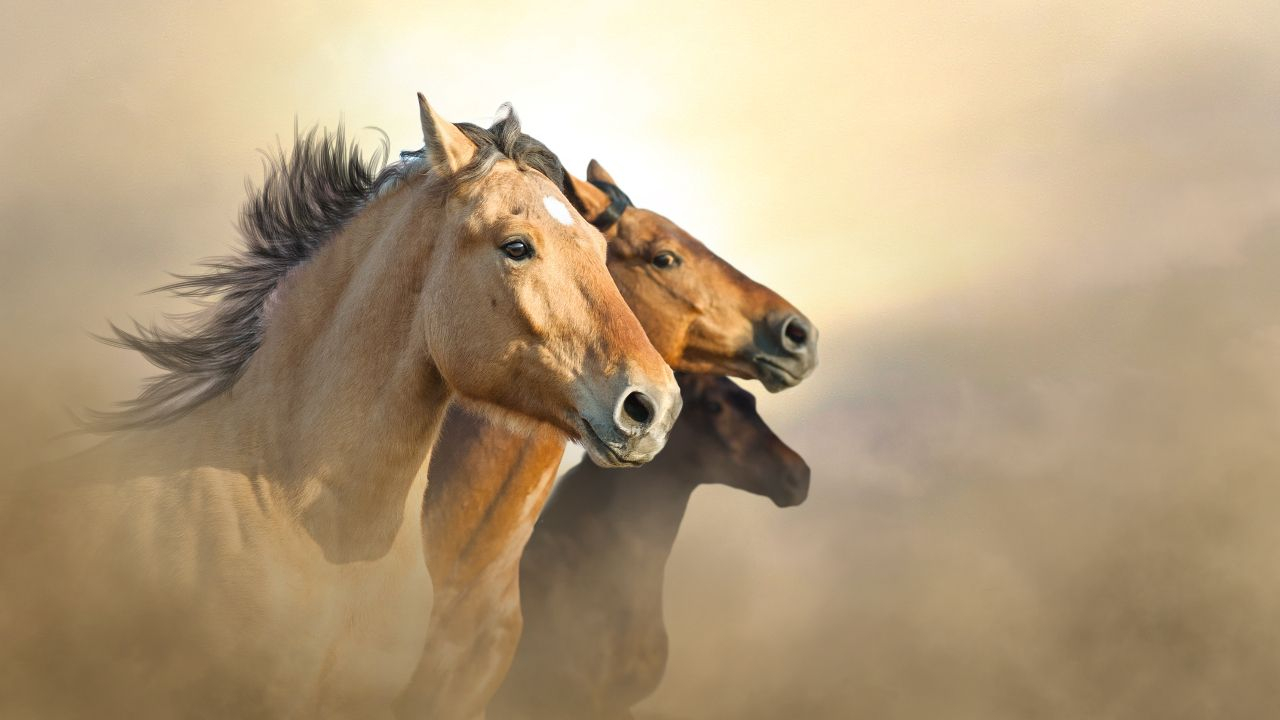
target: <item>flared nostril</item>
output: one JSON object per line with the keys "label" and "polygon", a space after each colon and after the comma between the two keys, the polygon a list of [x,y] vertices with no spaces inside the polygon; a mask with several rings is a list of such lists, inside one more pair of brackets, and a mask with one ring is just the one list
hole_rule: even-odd
{"label": "flared nostril", "polygon": [[805,322],[802,318],[795,316],[791,316],[782,324],[782,334],[784,346],[792,349],[802,349],[806,347],[809,341],[811,333]]}
{"label": "flared nostril", "polygon": [[641,429],[647,428],[652,422],[655,416],[654,403],[648,396],[638,391],[633,391],[626,396],[622,405],[622,409],[624,416]]}

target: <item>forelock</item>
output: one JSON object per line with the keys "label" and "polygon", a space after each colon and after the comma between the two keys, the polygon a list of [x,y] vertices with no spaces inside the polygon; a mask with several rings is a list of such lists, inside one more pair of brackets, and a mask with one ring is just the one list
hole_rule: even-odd
{"label": "forelock", "polygon": [[539,140],[523,132],[517,114],[509,104],[504,104],[500,110],[499,118],[487,129],[470,123],[459,123],[455,126],[477,146],[477,153],[470,163],[455,174],[455,181],[460,185],[477,180],[492,170],[495,163],[504,158],[513,161],[519,169],[535,171],[548,178],[562,193],[566,191],[566,174],[558,156]]}

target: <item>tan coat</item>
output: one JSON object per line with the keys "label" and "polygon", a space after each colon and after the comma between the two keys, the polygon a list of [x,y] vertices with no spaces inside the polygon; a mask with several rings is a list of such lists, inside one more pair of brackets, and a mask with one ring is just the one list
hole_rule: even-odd
{"label": "tan coat", "polygon": [[[264,309],[262,341],[233,387],[175,421],[121,433],[9,490],[0,539],[17,550],[2,569],[6,594],[0,603],[0,716],[363,718],[386,716],[420,658],[434,595],[422,544],[422,507],[431,448],[450,398],[461,394],[499,412],[520,412],[575,436],[588,431],[604,457],[641,464],[660,450],[680,405],[674,378],[619,295],[605,269],[603,237],[565,206],[565,199],[547,178],[500,156],[469,182],[452,181],[482,158],[482,149],[419,99],[427,148],[425,166],[371,202],[311,257],[282,276]],[[626,395],[643,393],[649,411],[643,423],[618,415]],[[537,251],[516,258],[509,245],[517,240]]]}
{"label": "tan coat", "polygon": [[[457,409],[451,410],[442,432],[441,451],[433,460],[425,510],[429,568],[437,583],[431,633],[419,670],[401,708],[403,718],[430,717],[442,720],[471,720],[479,718],[513,658],[521,627],[517,572],[521,554],[554,481],[564,448],[564,437],[550,426],[518,427]],[[770,290],[752,281],[672,222],[651,211],[628,206],[614,226],[607,228],[609,272],[657,349],[675,370],[711,372],[762,380],[775,390],[795,384],[811,372],[816,362],[817,331],[792,305]],[[570,177],[583,216],[595,219],[611,202],[595,185]],[[594,181],[613,184],[612,178],[593,160],[587,176]],[[786,328],[807,328],[808,337],[798,344],[782,335]],[[791,369],[784,376],[771,362]]]}

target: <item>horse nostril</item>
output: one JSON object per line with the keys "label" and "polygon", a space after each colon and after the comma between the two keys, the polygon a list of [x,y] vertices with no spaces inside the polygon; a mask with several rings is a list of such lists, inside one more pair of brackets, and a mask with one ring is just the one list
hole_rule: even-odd
{"label": "horse nostril", "polygon": [[794,345],[800,347],[804,347],[809,339],[809,331],[805,326],[804,321],[797,317],[789,317],[784,323],[782,331],[784,338]]}
{"label": "horse nostril", "polygon": [[624,414],[631,420],[643,427],[647,427],[652,422],[654,415],[654,405],[652,400],[641,392],[635,391],[628,394],[624,400],[622,407]]}

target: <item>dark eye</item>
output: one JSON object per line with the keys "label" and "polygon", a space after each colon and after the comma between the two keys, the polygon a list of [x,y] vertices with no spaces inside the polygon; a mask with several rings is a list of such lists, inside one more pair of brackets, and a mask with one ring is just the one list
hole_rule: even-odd
{"label": "dark eye", "polygon": [[510,258],[516,260],[525,260],[531,258],[534,253],[532,245],[524,238],[514,238],[509,240],[501,246],[502,251]]}
{"label": "dark eye", "polygon": [[661,269],[668,269],[680,265],[682,261],[680,257],[673,252],[669,251],[663,251],[654,256],[652,260],[653,265]]}
{"label": "dark eye", "polygon": [[723,409],[723,407],[721,403],[717,401],[708,402],[707,409],[709,413],[715,415],[720,414]]}

